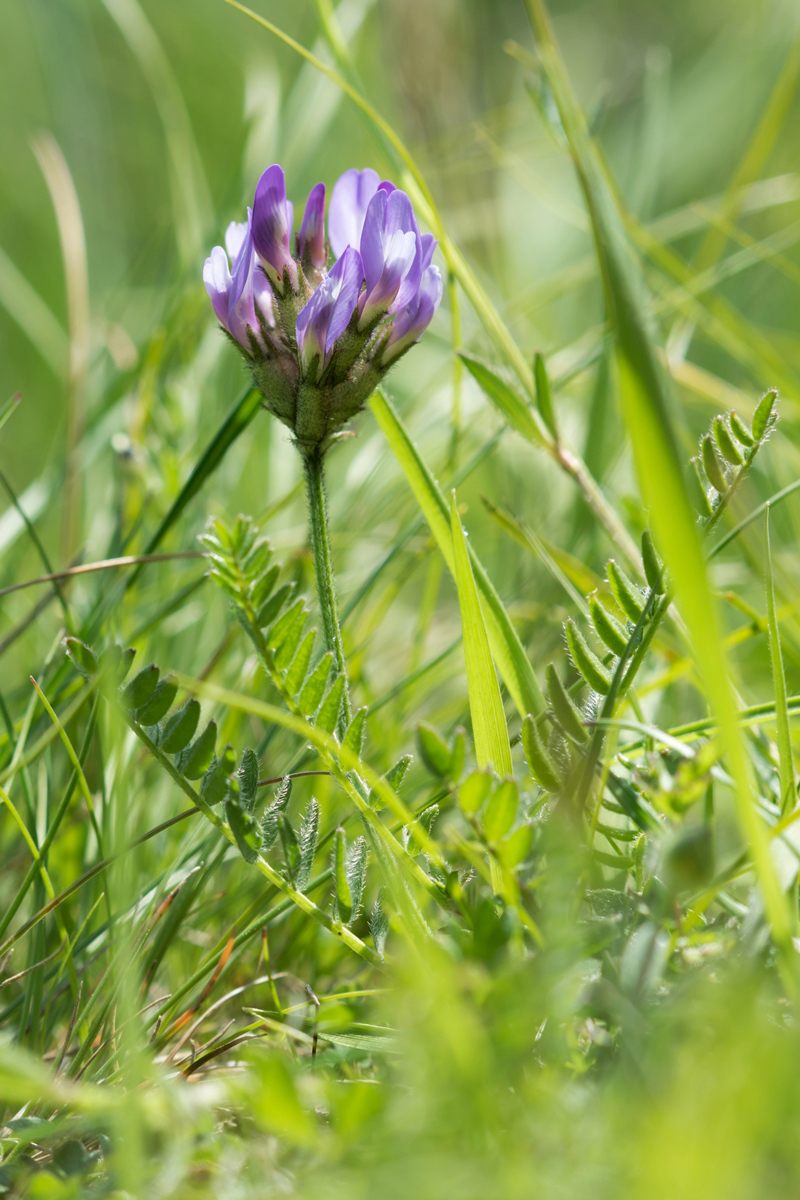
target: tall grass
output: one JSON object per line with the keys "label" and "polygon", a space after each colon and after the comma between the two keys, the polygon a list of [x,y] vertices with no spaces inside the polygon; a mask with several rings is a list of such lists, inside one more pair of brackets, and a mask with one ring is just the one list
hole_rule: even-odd
{"label": "tall grass", "polygon": [[[3,137],[6,168],[0,214],[0,323],[8,404],[0,411],[2,595],[0,718],[0,1188],[14,1195],[557,1197],[789,1197],[797,1194],[798,799],[792,728],[800,709],[797,580],[797,180],[790,151],[800,46],[790,10],[703,5],[547,8],[538,0],[386,7],[359,0],[250,10],[235,2],[167,6],[107,0],[96,5],[9,6],[1,87],[23,116]],[[450,287],[435,323],[329,457],[328,498],[352,712],[338,665],[322,654],[299,457],[242,377],[198,281],[201,257],[242,209],[258,168],[280,157],[293,194],[368,162],[406,188],[437,238]],[[41,82],[18,73],[40,61]]]}

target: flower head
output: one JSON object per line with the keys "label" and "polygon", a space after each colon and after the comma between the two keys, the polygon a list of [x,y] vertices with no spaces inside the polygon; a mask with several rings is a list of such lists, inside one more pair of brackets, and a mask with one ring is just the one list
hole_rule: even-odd
{"label": "flower head", "polygon": [[325,231],[325,185],[318,182],[310,192],[292,254],[293,207],[286,195],[285,176],[275,163],[263,173],[256,187],[253,209],[245,223],[231,225],[226,234],[226,249],[215,247],[204,266],[203,277],[217,318],[242,348],[267,408],[292,429],[302,453],[323,452],[341,426],[360,410],[392,363],[422,336],[443,296],[440,271],[430,263],[437,243],[431,234],[420,234],[410,198],[371,169],[346,171],[332,189],[328,218],[329,246],[336,260],[330,270]]}

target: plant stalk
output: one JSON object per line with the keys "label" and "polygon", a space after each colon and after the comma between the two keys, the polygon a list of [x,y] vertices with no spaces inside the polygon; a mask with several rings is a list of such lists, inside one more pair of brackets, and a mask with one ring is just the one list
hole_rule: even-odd
{"label": "plant stalk", "polygon": [[337,672],[345,679],[343,698],[343,723],[350,724],[351,710],[346,666],[333,573],[324,478],[323,453],[317,450],[303,456],[304,462],[309,512],[309,534],[313,552],[317,591],[322,618],[324,635],[327,648],[333,655]]}

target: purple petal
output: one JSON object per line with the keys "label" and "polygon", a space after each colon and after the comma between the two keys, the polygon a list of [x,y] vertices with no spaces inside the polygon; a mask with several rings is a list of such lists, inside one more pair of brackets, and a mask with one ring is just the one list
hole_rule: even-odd
{"label": "purple petal", "polygon": [[384,262],[383,231],[385,222],[388,197],[385,191],[376,191],[367,209],[361,237],[360,248],[368,294],[372,291],[382,274]]}
{"label": "purple petal", "polygon": [[248,221],[239,223],[235,222],[230,223],[225,233],[225,247],[231,262],[235,263],[241,250],[242,246],[250,231],[250,210],[248,210]]}
{"label": "purple petal", "polygon": [[355,309],[363,280],[363,268],[359,252],[349,245],[298,316],[296,324],[297,342],[304,368],[308,370],[315,356],[320,358],[320,373],[329,363],[337,340],[345,331]]}
{"label": "purple petal", "polygon": [[229,299],[229,310],[236,306],[247,289],[252,290],[252,275],[255,256],[252,233],[252,218],[248,210],[248,221],[244,237],[240,245],[238,254],[234,262],[232,273],[232,284]]}
{"label": "purple petal", "polygon": [[337,258],[341,257],[347,246],[359,247],[368,204],[380,186],[378,173],[368,167],[361,171],[353,168],[341,175],[332,189],[328,218],[329,241],[334,254]]}
{"label": "purple petal", "polygon": [[437,266],[428,266],[423,274],[418,292],[409,305],[395,315],[387,345],[384,351],[382,361],[386,366],[412,344],[420,339],[430,323],[441,301],[443,290],[442,278]]}
{"label": "purple petal", "polygon": [[361,250],[366,282],[366,292],[361,304],[361,326],[365,325],[387,310],[395,312],[409,304],[418,291],[422,272],[423,251],[418,227],[411,202],[406,194],[396,189],[390,192],[379,189],[369,204],[362,233]]}
{"label": "purple petal", "polygon": [[274,317],[271,289],[260,268],[256,271],[256,260],[252,237],[252,214],[248,209],[248,222],[239,224],[232,223],[226,232],[226,243],[234,261],[232,275],[229,268],[227,255],[222,247],[215,247],[204,265],[203,276],[215,313],[223,326],[248,352],[252,353],[252,344],[249,331],[261,342],[260,326],[255,307],[256,297],[265,322],[274,326]]}
{"label": "purple petal", "polygon": [[431,233],[421,234],[421,243],[422,253],[421,266],[423,272],[430,266],[435,249],[438,244],[438,240]]}
{"label": "purple petal", "polygon": [[326,256],[324,240],[324,221],[325,187],[324,183],[318,183],[312,190],[308,198],[298,238],[299,256],[305,263],[306,259],[316,270],[322,270],[326,264]]}
{"label": "purple petal", "polygon": [[336,278],[336,294],[326,344],[326,353],[331,354],[335,342],[344,332],[356,307],[364,276],[363,266],[359,252],[354,247],[348,247],[327,278]]}
{"label": "purple petal", "polygon": [[228,298],[231,287],[231,276],[226,251],[220,246],[215,246],[212,250],[210,256],[205,260],[203,270],[203,279],[215,313],[219,321],[227,328],[228,320]]}
{"label": "purple petal", "polygon": [[290,252],[290,236],[292,224],[291,206],[287,204],[284,172],[279,165],[272,165],[262,175],[257,184],[253,209],[252,232],[255,249],[272,283],[281,283],[284,271],[288,270],[292,286],[296,285],[296,268]]}

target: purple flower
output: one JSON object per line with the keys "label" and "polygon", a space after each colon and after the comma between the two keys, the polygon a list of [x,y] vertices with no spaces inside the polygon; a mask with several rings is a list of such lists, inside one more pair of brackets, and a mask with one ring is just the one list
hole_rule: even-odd
{"label": "purple flower", "polygon": [[428,265],[423,273],[418,291],[409,304],[396,313],[391,328],[390,334],[381,359],[382,365],[387,366],[423,335],[438,307],[442,298],[443,284],[439,269],[435,266]]}
{"label": "purple flower", "polygon": [[364,276],[360,254],[349,245],[296,318],[296,335],[301,361],[305,372],[309,371],[314,360],[318,358],[317,377],[321,375],[330,362],[336,340],[345,332],[356,306]]}
{"label": "purple flower", "polygon": [[298,238],[298,256],[304,264],[308,263],[316,272],[325,269],[327,261],[324,232],[324,223],[325,187],[324,183],[317,183],[309,194]]}
{"label": "purple flower", "polygon": [[348,245],[359,250],[365,217],[369,203],[378,190],[392,192],[396,187],[389,181],[380,181],[377,172],[370,168],[360,171],[354,168],[342,174],[333,187],[328,216],[329,238],[332,251],[337,258],[341,256]]}
{"label": "purple flower", "polygon": [[253,211],[252,232],[255,250],[270,281],[282,289],[285,273],[293,291],[298,283],[297,266],[291,254],[290,238],[293,222],[293,205],[287,201],[284,172],[279,165],[272,165],[262,175],[256,187]]}
{"label": "purple flower", "polygon": [[366,284],[366,291],[360,302],[360,315],[359,326],[363,328],[385,312],[396,313],[409,304],[418,291],[422,272],[423,254],[422,243],[412,205],[407,195],[399,190],[387,191],[379,188],[368,205],[361,238],[361,252]]}
{"label": "purple flower", "polygon": [[[252,331],[260,345],[263,341],[256,309],[257,304],[265,323],[272,326],[274,322],[271,290],[262,273],[256,269],[251,229],[251,215],[248,209],[248,223],[231,223],[226,231],[225,238],[226,249],[220,246],[214,248],[204,264],[203,279],[217,317],[225,329],[251,354],[253,349],[248,330]],[[229,267],[228,255],[234,267],[232,273]]]}

